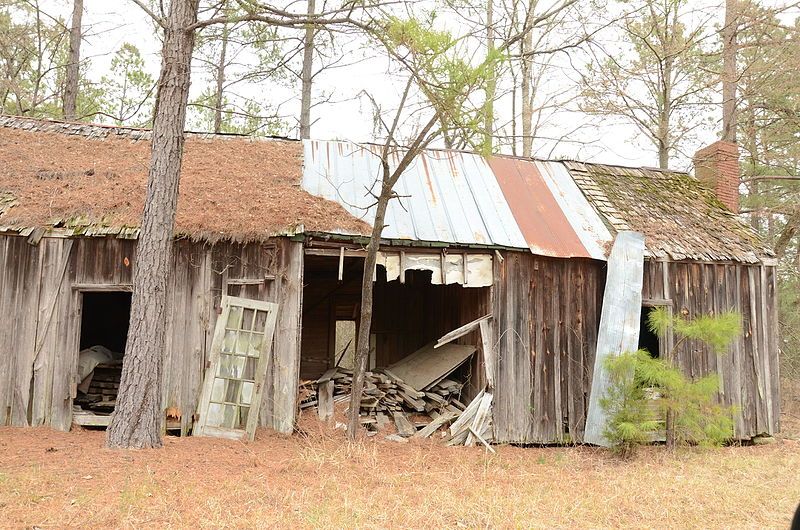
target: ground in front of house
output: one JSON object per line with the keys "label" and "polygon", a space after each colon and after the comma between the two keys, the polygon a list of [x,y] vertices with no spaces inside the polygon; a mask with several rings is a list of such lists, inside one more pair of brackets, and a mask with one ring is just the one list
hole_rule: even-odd
{"label": "ground in front of house", "polygon": [[672,457],[661,448],[646,448],[633,461],[621,462],[603,450],[590,448],[524,448],[500,446],[494,456],[479,448],[445,447],[435,439],[403,444],[375,438],[349,445],[340,431],[317,428],[289,438],[260,431],[254,444],[204,438],[165,438],[165,448],[152,451],[123,451],[103,449],[103,431],[56,432],[46,428],[0,428],[0,527],[201,527],[416,527],[616,527],[688,527],[787,528],[800,496],[800,442],[787,437],[769,445],[702,450],[685,450]]}

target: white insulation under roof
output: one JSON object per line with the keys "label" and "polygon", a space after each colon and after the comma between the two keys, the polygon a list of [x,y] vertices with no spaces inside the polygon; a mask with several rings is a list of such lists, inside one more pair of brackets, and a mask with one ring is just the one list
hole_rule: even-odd
{"label": "white insulation under roof", "polygon": [[[485,159],[480,154],[452,151],[428,150],[418,157],[404,173],[395,188],[399,198],[391,201],[387,213],[383,237],[389,239],[494,246],[527,249],[528,245],[519,228],[494,174]],[[375,194],[379,192],[380,158],[374,152],[378,147],[347,142],[304,140],[304,162],[302,187],[311,194],[338,202],[353,215],[373,224],[375,212]]]}

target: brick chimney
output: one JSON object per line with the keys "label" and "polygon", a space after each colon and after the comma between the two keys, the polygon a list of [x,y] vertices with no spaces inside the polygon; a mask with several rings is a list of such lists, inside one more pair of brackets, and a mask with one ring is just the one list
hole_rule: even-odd
{"label": "brick chimney", "polygon": [[739,213],[739,193],[740,175],[739,152],[738,146],[734,143],[723,141],[718,141],[696,152],[693,160],[696,178],[707,185],[710,189],[714,190],[719,200],[735,213]]}

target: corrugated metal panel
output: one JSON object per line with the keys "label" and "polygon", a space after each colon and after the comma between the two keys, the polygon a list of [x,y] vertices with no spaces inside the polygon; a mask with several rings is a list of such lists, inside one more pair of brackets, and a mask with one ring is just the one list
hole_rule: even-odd
{"label": "corrugated metal panel", "polygon": [[[450,151],[429,150],[419,157],[404,173],[395,188],[400,198],[390,201],[383,236],[388,239],[465,244],[489,245],[516,248],[528,247],[489,164],[479,154]],[[380,159],[373,151],[374,147],[345,142],[304,140],[304,161],[302,187],[311,194],[338,202],[353,215],[370,223],[374,221],[374,194],[379,193]]]}
{"label": "corrugated metal panel", "polygon": [[594,259],[605,260],[612,242],[613,237],[602,218],[590,203],[573,179],[566,167],[560,162],[535,161],[535,163],[547,185],[588,253]]}
{"label": "corrugated metal panel", "polygon": [[489,163],[533,254],[555,257],[581,257],[605,260],[605,244],[612,239],[603,222],[571,179],[569,173],[558,164],[542,163],[510,157],[492,157]]}

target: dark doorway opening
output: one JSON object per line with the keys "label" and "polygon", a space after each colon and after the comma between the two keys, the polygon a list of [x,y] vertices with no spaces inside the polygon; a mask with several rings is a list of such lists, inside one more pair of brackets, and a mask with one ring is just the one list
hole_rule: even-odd
{"label": "dark doorway opening", "polygon": [[82,350],[97,345],[104,346],[113,352],[123,353],[128,333],[132,293],[128,292],[84,292],[81,323],[80,349]]}
{"label": "dark doorway opening", "polygon": [[74,402],[73,419],[75,423],[85,426],[103,427],[108,425],[111,413],[114,409],[119,388],[123,360],[129,325],[132,293],[124,291],[112,291],[108,292],[81,292],[82,306],[78,366],[78,392]]}
{"label": "dark doorway opening", "polygon": [[648,351],[653,359],[661,356],[660,340],[657,334],[651,331],[649,324],[649,315],[657,308],[652,306],[643,306],[641,311],[640,320],[640,329],[638,349]]}

